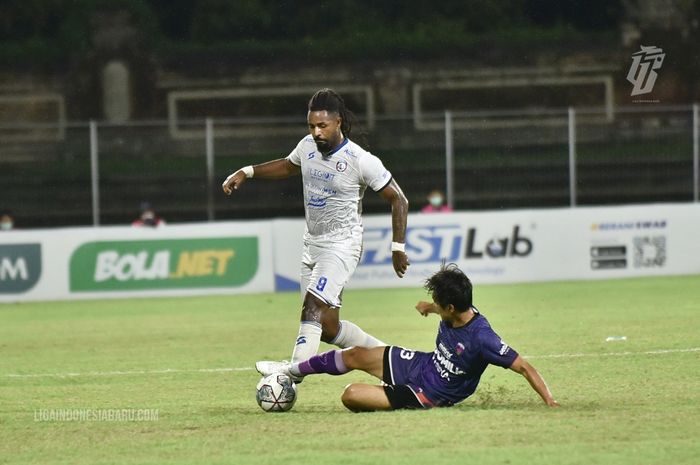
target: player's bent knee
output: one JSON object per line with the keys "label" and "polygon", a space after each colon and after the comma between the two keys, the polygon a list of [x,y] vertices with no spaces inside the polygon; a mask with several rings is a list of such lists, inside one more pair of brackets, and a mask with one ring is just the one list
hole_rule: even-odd
{"label": "player's bent knee", "polygon": [[362,389],[359,385],[351,384],[345,387],[345,389],[341,397],[341,401],[342,401],[345,407],[354,412],[358,412],[371,410],[365,405],[363,401]]}
{"label": "player's bent knee", "polygon": [[347,386],[342,394],[341,399],[346,408],[354,412],[364,412],[384,410],[392,410],[391,405],[382,386],[357,383]]}

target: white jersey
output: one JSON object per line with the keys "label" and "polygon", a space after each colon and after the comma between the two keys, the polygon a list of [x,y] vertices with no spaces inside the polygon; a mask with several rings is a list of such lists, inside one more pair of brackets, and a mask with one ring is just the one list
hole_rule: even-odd
{"label": "white jersey", "polygon": [[286,158],[293,164],[301,167],[305,207],[306,225],[304,240],[319,244],[353,238],[361,241],[362,231],[362,199],[365,191],[368,186],[375,191],[379,191],[388,185],[392,178],[391,174],[377,157],[366,151],[347,138],[328,155],[324,156],[320,153],[311,134],[300,141],[296,148]]}

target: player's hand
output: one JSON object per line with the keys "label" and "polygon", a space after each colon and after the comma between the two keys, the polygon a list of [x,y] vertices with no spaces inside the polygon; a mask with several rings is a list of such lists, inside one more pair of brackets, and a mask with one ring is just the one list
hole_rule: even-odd
{"label": "player's hand", "polygon": [[423,301],[419,301],[416,305],[415,307],[416,309],[422,316],[427,317],[430,313],[434,313],[434,304],[430,302]]}
{"label": "player's hand", "polygon": [[405,252],[397,251],[393,251],[392,254],[392,259],[393,267],[398,277],[403,278],[410,264],[407,256]]}
{"label": "player's hand", "polygon": [[551,399],[547,401],[547,405],[550,407],[560,407],[560,405],[556,400],[552,399]]}
{"label": "player's hand", "polygon": [[247,178],[245,174],[242,170],[237,170],[237,171],[228,176],[222,185],[223,192],[227,195],[231,195],[232,191],[238,189],[246,180]]}

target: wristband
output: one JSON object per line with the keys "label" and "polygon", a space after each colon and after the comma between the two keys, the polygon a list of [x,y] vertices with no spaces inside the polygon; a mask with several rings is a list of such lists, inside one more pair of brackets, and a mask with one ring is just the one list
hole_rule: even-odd
{"label": "wristband", "polygon": [[250,165],[249,165],[240,169],[240,171],[243,171],[246,176],[246,178],[252,178],[254,175],[254,168]]}
{"label": "wristband", "polygon": [[404,243],[392,242],[391,245],[391,251],[394,252],[398,251],[399,252],[404,252],[405,254],[405,245]]}

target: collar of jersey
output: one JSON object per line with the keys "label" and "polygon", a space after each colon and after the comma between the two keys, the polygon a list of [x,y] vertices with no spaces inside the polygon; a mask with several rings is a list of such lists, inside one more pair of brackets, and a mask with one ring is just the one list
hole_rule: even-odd
{"label": "collar of jersey", "polygon": [[337,152],[346,145],[349,141],[349,140],[346,136],[343,141],[330,152],[327,154],[323,154],[321,155],[325,158],[329,158],[330,157]]}
{"label": "collar of jersey", "polygon": [[477,308],[472,306],[471,308],[474,312],[474,316],[464,325],[456,328],[451,326],[446,326],[451,329],[456,330],[461,330],[466,328],[470,326],[474,321],[478,319],[481,315]]}

